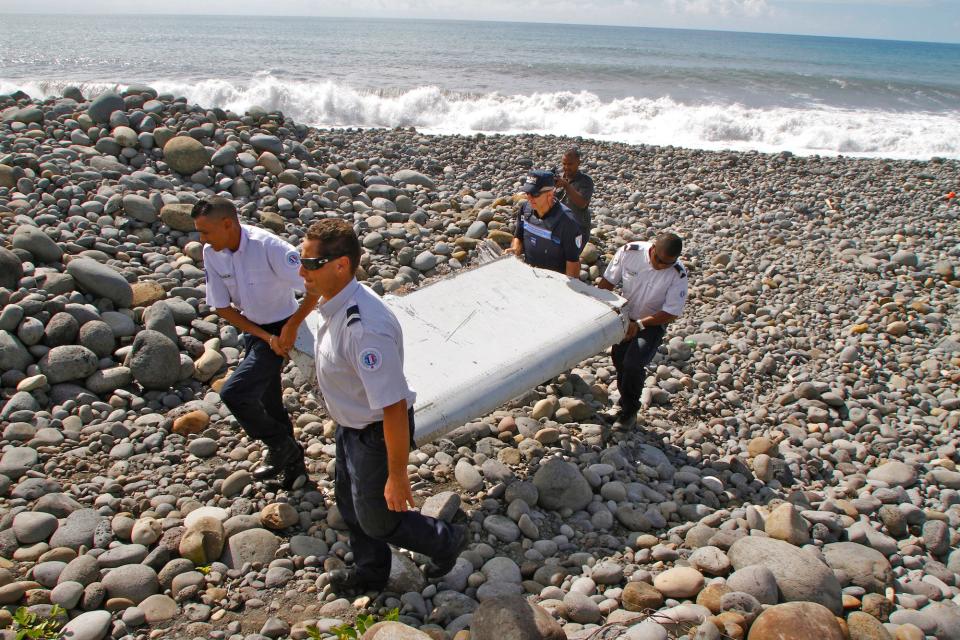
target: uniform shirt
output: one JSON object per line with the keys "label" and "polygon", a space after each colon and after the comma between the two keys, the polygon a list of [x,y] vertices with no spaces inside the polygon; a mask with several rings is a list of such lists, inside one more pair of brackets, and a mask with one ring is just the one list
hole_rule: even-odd
{"label": "uniform shirt", "polygon": [[594,184],[591,178],[578,170],[573,179],[569,181],[576,191],[588,202],[586,207],[578,207],[572,203],[564,189],[557,189],[557,199],[571,210],[584,232],[589,232],[591,228],[591,214],[589,210],[589,204],[594,191]]}
{"label": "uniform shirt", "polygon": [[282,321],[290,316],[299,308],[294,293],[303,291],[303,281],[299,274],[300,260],[298,251],[290,244],[270,232],[247,225],[241,225],[240,245],[236,251],[215,251],[207,244],[203,250],[204,267],[206,276],[206,300],[208,305],[214,308],[224,308],[233,305],[249,320],[260,325]]}
{"label": "uniform shirt", "polygon": [[532,266],[548,269],[565,274],[566,262],[577,262],[582,248],[581,229],[569,209],[557,201],[542,220],[528,201],[521,205],[518,215],[514,237],[522,242],[526,262]]}
{"label": "uniform shirt", "polygon": [[405,399],[411,408],[417,396],[409,387],[403,373],[403,351],[402,330],[394,314],[377,295],[354,279],[334,297],[320,303],[315,358],[319,388],[330,416],[342,427],[360,428],[383,419],[383,408]]}
{"label": "uniform shirt", "polygon": [[651,242],[632,242],[619,249],[603,274],[604,279],[614,285],[622,284],[623,297],[628,301],[626,306],[629,318],[635,320],[664,311],[675,316],[681,315],[686,301],[688,286],[687,272],[679,261],[674,265],[665,269],[656,270],[650,262]]}

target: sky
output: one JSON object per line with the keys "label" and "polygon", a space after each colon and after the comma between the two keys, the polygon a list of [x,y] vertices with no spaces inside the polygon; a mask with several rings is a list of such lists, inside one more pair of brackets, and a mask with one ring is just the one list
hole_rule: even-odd
{"label": "sky", "polygon": [[0,0],[0,13],[74,13],[97,14],[130,13],[142,15],[151,13],[225,15],[324,16],[435,19],[495,20],[724,30],[856,37],[960,43],[960,0],[519,0],[485,0],[478,2],[459,0],[352,0],[348,3],[317,0],[165,0],[161,3],[145,3],[134,6],[127,0],[47,0],[42,3],[28,3],[21,0]]}

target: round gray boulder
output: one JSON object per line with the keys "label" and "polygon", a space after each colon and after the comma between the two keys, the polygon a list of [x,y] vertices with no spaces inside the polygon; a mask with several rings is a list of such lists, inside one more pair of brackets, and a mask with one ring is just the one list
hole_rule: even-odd
{"label": "round gray boulder", "polygon": [[114,111],[123,110],[125,106],[123,98],[115,93],[109,92],[97,97],[90,102],[87,109],[87,113],[96,123],[103,124],[108,124],[110,120],[110,116]]}
{"label": "round gray boulder", "polygon": [[91,350],[79,345],[64,345],[55,347],[40,359],[39,365],[41,372],[47,376],[48,382],[52,385],[74,380],[85,379],[97,370],[98,358]]}
{"label": "round gray boulder", "polygon": [[100,358],[106,357],[111,355],[115,347],[115,340],[113,331],[109,324],[101,320],[92,320],[82,325],[79,331],[79,343],[92,351]]}
{"label": "round gray boulder", "polygon": [[79,258],[70,261],[67,267],[67,272],[73,277],[81,291],[100,297],[109,299],[119,308],[129,308],[133,300],[133,292],[130,283],[117,271],[92,259],[86,258]]}
{"label": "round gray boulder", "polygon": [[166,389],[178,382],[180,365],[180,356],[178,346],[162,333],[150,330],[144,330],[139,332],[134,340],[127,364],[131,371],[134,379],[146,389]]}
{"label": "round gray boulder", "polygon": [[0,330],[0,371],[6,371],[10,370],[25,371],[29,365],[33,363],[33,358],[27,349],[19,339],[9,332]]}
{"label": "round gray boulder", "polygon": [[539,505],[545,508],[556,510],[567,508],[576,511],[583,509],[592,501],[593,492],[589,484],[575,465],[566,462],[559,458],[551,458],[539,468],[534,477],[533,482],[539,493]]}
{"label": "round gray boulder", "polygon": [[39,228],[28,225],[19,225],[11,237],[11,243],[13,247],[28,251],[37,261],[45,263],[53,263],[58,262],[62,259],[63,251],[50,237]]}
{"label": "round gray boulder", "polygon": [[202,144],[194,138],[185,136],[178,136],[170,140],[163,148],[164,159],[171,169],[181,174],[188,175],[195,173],[200,170],[210,162],[210,154]]}
{"label": "round gray boulder", "polygon": [[23,274],[22,264],[17,255],[4,247],[0,247],[0,286],[12,290],[16,290],[19,282]]}
{"label": "round gray boulder", "polygon": [[137,604],[146,598],[159,592],[159,583],[157,575],[154,569],[146,565],[140,564],[128,564],[110,570],[102,580],[109,598],[126,598]]}

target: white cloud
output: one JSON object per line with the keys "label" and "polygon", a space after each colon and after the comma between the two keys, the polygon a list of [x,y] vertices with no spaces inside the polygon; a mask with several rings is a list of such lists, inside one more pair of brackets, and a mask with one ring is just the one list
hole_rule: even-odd
{"label": "white cloud", "polygon": [[770,8],[766,0],[666,0],[668,6],[673,12],[700,15],[720,15],[724,16],[735,15],[742,15],[754,17],[770,13]]}

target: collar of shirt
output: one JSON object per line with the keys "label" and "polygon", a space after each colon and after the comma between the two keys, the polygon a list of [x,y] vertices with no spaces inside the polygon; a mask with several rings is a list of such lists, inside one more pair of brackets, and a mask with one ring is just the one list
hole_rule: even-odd
{"label": "collar of shirt", "polygon": [[555,201],[554,204],[548,212],[541,218],[531,204],[530,208],[531,216],[536,219],[543,226],[552,230],[553,230],[563,213],[559,201]]}
{"label": "collar of shirt", "polygon": [[329,300],[321,302],[319,306],[319,312],[324,319],[328,320],[344,307],[346,303],[356,292],[361,285],[355,277],[351,282],[346,285],[342,290]]}

